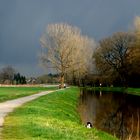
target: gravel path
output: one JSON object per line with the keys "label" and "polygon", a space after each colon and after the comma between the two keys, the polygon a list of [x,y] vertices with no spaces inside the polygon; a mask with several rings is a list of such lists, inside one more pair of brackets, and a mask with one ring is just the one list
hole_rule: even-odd
{"label": "gravel path", "polygon": [[[28,96],[19,98],[17,99],[12,100],[1,103],[0,104],[0,134],[1,136],[1,132],[4,121],[4,117],[9,113],[13,111],[15,108],[20,106],[27,102],[28,102],[37,98],[41,96],[45,95],[49,93],[53,92],[55,91],[46,91],[44,92],[40,92],[40,93]],[[54,90],[56,91],[58,90]],[[1,137],[0,139],[1,140]]]}

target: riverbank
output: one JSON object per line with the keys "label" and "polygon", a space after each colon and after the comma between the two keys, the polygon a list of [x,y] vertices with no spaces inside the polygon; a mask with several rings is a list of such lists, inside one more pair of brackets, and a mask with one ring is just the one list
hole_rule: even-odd
{"label": "riverbank", "polygon": [[77,111],[77,105],[79,94],[79,89],[77,88],[70,88],[68,89],[52,93],[30,102],[21,107],[18,108],[8,116],[7,116],[5,121],[4,126],[2,133],[2,136],[3,140],[22,139],[27,140],[31,139],[32,140],[43,140],[47,139],[56,140],[73,140],[77,139],[82,140],[89,140],[93,139],[98,140],[116,140],[116,138],[114,138],[108,134],[104,132],[98,131],[95,129],[88,129],[83,125],[81,123],[79,115]]}
{"label": "riverbank", "polygon": [[122,92],[126,93],[140,96],[140,88],[131,88],[117,87],[84,87],[81,89],[85,88],[89,90],[91,90],[95,91],[93,90],[97,91],[101,91],[114,92]]}

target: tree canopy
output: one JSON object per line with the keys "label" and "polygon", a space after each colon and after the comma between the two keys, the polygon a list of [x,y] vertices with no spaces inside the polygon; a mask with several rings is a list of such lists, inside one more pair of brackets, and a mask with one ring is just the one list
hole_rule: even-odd
{"label": "tree canopy", "polygon": [[59,24],[52,24],[48,25],[47,29],[40,39],[41,44],[43,48],[47,48],[46,49],[45,51],[44,49],[41,55],[41,59],[44,65],[56,69],[59,74],[60,74],[61,78],[61,84],[63,87],[64,81],[64,77],[66,74],[68,75],[72,73],[75,74],[77,71],[79,75],[84,74],[85,74],[88,68],[89,62],[91,60],[93,51],[93,48],[95,44],[93,40],[88,38],[88,37],[82,35],[80,29],[77,28],[69,25],[67,24],[61,23]]}

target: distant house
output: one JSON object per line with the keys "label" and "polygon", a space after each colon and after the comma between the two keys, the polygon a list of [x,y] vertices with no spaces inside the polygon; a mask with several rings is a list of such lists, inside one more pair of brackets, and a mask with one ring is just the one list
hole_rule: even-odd
{"label": "distant house", "polygon": [[26,80],[27,84],[37,84],[37,79],[33,77],[32,77],[30,78],[29,78]]}

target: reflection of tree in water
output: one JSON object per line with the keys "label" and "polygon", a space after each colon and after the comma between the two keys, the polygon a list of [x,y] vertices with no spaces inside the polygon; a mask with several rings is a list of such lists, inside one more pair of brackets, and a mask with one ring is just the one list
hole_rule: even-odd
{"label": "reflection of tree in water", "polygon": [[140,123],[139,118],[140,114],[139,110],[140,104],[137,104],[139,99],[136,102],[136,99],[131,98],[133,97],[128,98],[127,95],[124,95],[117,93],[118,94],[104,93],[101,94],[88,92],[88,93],[83,92],[81,95],[79,108],[81,109],[80,112],[81,118],[84,123],[89,120],[93,123],[96,128],[106,131],[121,138],[122,139],[126,139],[126,137],[132,140],[133,140],[135,136],[139,140],[139,132],[140,128],[139,127]]}
{"label": "reflection of tree in water", "polygon": [[124,117],[124,113],[123,115],[124,110],[123,112],[124,107],[124,103],[120,103],[120,104],[117,105],[119,106],[112,106],[110,103],[109,109],[110,107],[110,111],[108,112],[103,112],[106,113],[106,118],[103,118],[104,122],[103,120],[102,126],[105,128],[102,128],[110,132],[111,133],[112,133],[118,136],[123,138],[123,135],[127,133],[127,130],[125,126],[124,128],[124,122],[125,124]]}
{"label": "reflection of tree in water", "polygon": [[[138,120],[139,112],[137,114],[137,108],[139,108],[128,103],[129,101],[125,95],[121,95],[121,97],[117,95],[118,96],[111,94],[103,94],[104,97],[100,98],[99,101],[100,107],[98,113],[96,117],[96,123],[100,122],[101,123],[97,124],[97,127],[101,128],[101,129],[106,131],[119,137],[122,139],[127,139],[125,138],[131,135],[131,137],[135,137],[137,134],[139,130],[137,130],[137,125],[140,123],[136,120]],[[102,117],[99,117],[100,116]]]}
{"label": "reflection of tree in water", "polygon": [[114,100],[113,99],[113,95],[111,94],[102,94],[102,96],[100,97],[98,101],[100,106],[99,106],[97,115],[96,116],[96,127],[103,130],[107,131],[113,134],[116,134],[116,130],[122,128],[121,126],[122,124],[120,120],[121,120],[122,116],[120,111],[121,109],[120,104],[122,104],[120,101],[119,105],[117,102],[116,104],[117,100],[118,99]]}
{"label": "reflection of tree in water", "polygon": [[115,134],[122,139],[127,139],[125,138],[131,136],[131,138],[137,136],[138,139],[137,132],[138,134],[139,130],[139,128],[137,131],[137,126],[139,123],[138,119],[139,115],[139,111],[136,110],[138,110],[137,107],[133,107],[127,103],[127,98],[123,97],[117,101],[119,101],[118,107],[116,110],[111,104],[111,107],[113,111],[109,113],[110,112],[105,112],[108,113],[108,116],[105,121],[103,125],[105,129],[111,133],[113,133]]}
{"label": "reflection of tree in water", "polygon": [[[97,108],[99,108],[94,106],[99,106],[98,105],[98,101],[97,103],[95,98],[95,101],[92,97],[92,93],[89,93],[88,96],[86,94],[83,90],[80,95],[79,107],[78,108],[81,118],[83,123],[86,124],[88,122],[92,122],[90,123],[94,124],[93,120],[95,119],[96,109]],[[96,105],[95,103],[96,101]],[[93,108],[94,107],[94,110]]]}

